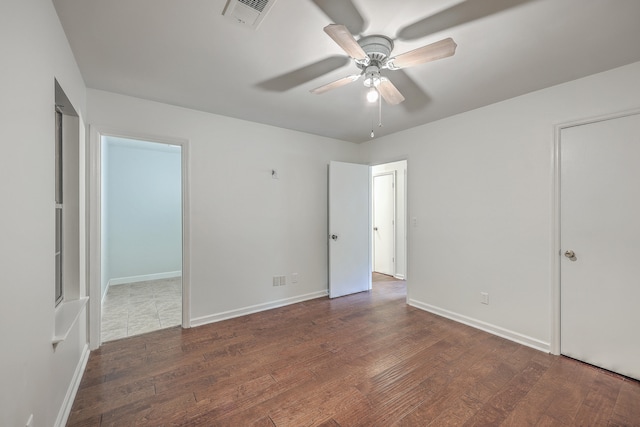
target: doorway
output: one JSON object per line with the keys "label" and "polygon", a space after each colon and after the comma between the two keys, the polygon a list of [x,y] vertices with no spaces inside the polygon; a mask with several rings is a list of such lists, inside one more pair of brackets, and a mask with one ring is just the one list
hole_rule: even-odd
{"label": "doorway", "polygon": [[378,165],[372,167],[372,251],[372,272],[382,274],[404,281],[406,277],[406,219],[407,215],[406,202],[407,160],[394,162]]}
{"label": "doorway", "polygon": [[[177,323],[185,327],[190,327],[190,271],[189,232],[190,226],[189,203],[188,141],[151,135],[142,135],[94,126],[90,126],[88,154],[87,159],[89,167],[88,197],[89,205],[88,272],[90,296],[89,305],[89,338],[91,351],[99,348],[103,340],[101,328],[102,324],[103,298],[111,286],[116,287],[126,282],[136,284],[138,288],[151,287],[154,299],[164,293],[151,284],[141,285],[141,283],[156,280],[164,280],[165,293],[178,288],[181,302],[176,306],[174,301],[166,306],[154,302],[156,311],[170,308],[172,314],[171,323],[175,323],[176,317],[180,317]],[[179,194],[177,211],[173,209],[173,218],[179,217],[178,230],[172,229],[174,255],[170,257],[165,254],[161,257],[155,247],[149,248],[149,240],[146,251],[137,245],[141,239],[132,239],[131,229],[121,228],[117,238],[129,245],[118,255],[126,254],[137,262],[127,262],[120,259],[114,264],[108,255],[114,251],[114,242],[103,229],[109,222],[109,187],[123,184],[129,182],[133,187],[139,184],[146,188],[143,197],[153,197],[165,204],[166,186],[172,186],[172,192]],[[137,144],[145,144],[158,157],[170,155],[178,156],[177,166],[173,163],[173,179],[168,183],[161,177],[155,180],[142,176],[135,176],[145,169],[135,156],[120,155],[124,164],[121,174],[115,176],[123,182],[115,184],[106,176],[111,158],[105,138],[120,140],[120,148],[141,149]],[[166,230],[167,215],[153,215],[146,207],[140,210],[147,215],[133,215],[133,206],[140,201],[130,197],[132,192],[127,189],[128,199],[121,194],[124,207],[120,215],[135,217],[140,227],[148,230],[148,225],[156,225],[147,235],[157,239],[164,238],[158,230]],[[152,306],[135,312],[138,317],[152,317]],[[121,292],[127,294],[142,293],[142,289],[126,292],[123,287]],[[148,332],[142,325],[134,327],[139,333]],[[158,327],[163,328],[158,311]],[[119,330],[123,332],[124,327],[120,318]],[[141,295],[135,295],[138,301],[146,299]],[[103,252],[106,262],[103,266]],[[129,180],[123,179],[128,173]],[[129,320],[129,310],[125,321]],[[106,336],[107,340],[116,338]],[[168,319],[163,323],[168,326]],[[128,322],[126,328],[129,335]]]}
{"label": "doorway", "polygon": [[182,324],[182,217],[181,146],[112,136],[102,136],[101,141],[101,300],[101,334],[103,342],[153,331]]}
{"label": "doorway", "polygon": [[559,161],[559,251],[555,253],[559,258],[560,350],[561,354],[640,380],[640,345],[636,338],[636,325],[640,324],[640,313],[636,308],[640,295],[640,289],[637,285],[640,274],[640,264],[636,261],[640,255],[640,248],[637,243],[640,239],[640,208],[637,185],[640,180],[640,172],[637,166],[640,161],[640,113],[622,116],[568,126],[560,129],[558,153]]}
{"label": "doorway", "polygon": [[[328,254],[329,296],[333,298],[353,293],[371,290],[373,281],[380,282],[383,276],[392,281],[404,281],[406,277],[406,204],[407,160],[370,167],[365,165],[331,161],[328,170]],[[391,208],[392,213],[391,218],[392,248],[389,252],[394,260],[391,269],[382,274],[373,272],[374,241],[373,218],[375,205],[373,196],[374,176],[390,175],[394,176],[393,195],[387,196],[385,204],[379,201],[378,205],[384,204],[386,209]]]}

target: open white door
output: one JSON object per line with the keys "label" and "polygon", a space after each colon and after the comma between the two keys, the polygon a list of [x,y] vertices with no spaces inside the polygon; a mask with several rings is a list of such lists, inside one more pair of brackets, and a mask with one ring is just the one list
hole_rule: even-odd
{"label": "open white door", "polygon": [[331,161],[329,168],[329,297],[333,298],[369,290],[371,285],[370,250],[370,167],[365,165],[337,162]]}
{"label": "open white door", "polygon": [[640,289],[640,262],[640,203],[638,185],[640,181],[640,114],[563,129],[561,135],[561,274],[561,350],[563,354],[640,380],[640,341],[638,337]]}

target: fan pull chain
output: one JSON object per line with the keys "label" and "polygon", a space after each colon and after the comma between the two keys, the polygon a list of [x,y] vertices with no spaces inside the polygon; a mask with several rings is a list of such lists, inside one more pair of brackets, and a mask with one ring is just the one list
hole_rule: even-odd
{"label": "fan pull chain", "polygon": [[[382,127],[383,126],[382,121],[382,97],[379,97],[378,100],[378,127]],[[370,136],[372,138],[376,137],[375,136],[374,129],[374,121],[372,116],[371,124],[371,128],[372,128]]]}
{"label": "fan pull chain", "polygon": [[375,136],[373,128],[374,128],[373,118],[372,116],[371,123],[371,132],[370,137],[372,138],[376,137]]}

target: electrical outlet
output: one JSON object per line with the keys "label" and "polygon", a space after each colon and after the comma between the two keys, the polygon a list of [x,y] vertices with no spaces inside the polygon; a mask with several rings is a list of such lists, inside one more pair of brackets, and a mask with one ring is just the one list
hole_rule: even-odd
{"label": "electrical outlet", "polygon": [[282,286],[286,285],[286,276],[273,276],[273,286]]}
{"label": "electrical outlet", "polygon": [[292,273],[291,276],[291,283],[294,284],[298,283],[298,273]]}
{"label": "electrical outlet", "polygon": [[416,217],[412,217],[411,221],[412,227],[416,228],[418,224],[418,218]]}
{"label": "electrical outlet", "polygon": [[488,305],[489,303],[489,294],[486,292],[480,292],[481,298],[481,303],[484,304]]}

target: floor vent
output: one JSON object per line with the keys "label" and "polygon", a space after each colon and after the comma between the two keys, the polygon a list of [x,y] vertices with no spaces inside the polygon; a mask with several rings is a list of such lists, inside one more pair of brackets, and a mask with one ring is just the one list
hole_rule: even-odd
{"label": "floor vent", "polygon": [[229,0],[224,10],[223,15],[238,24],[256,29],[260,24],[276,0]]}

